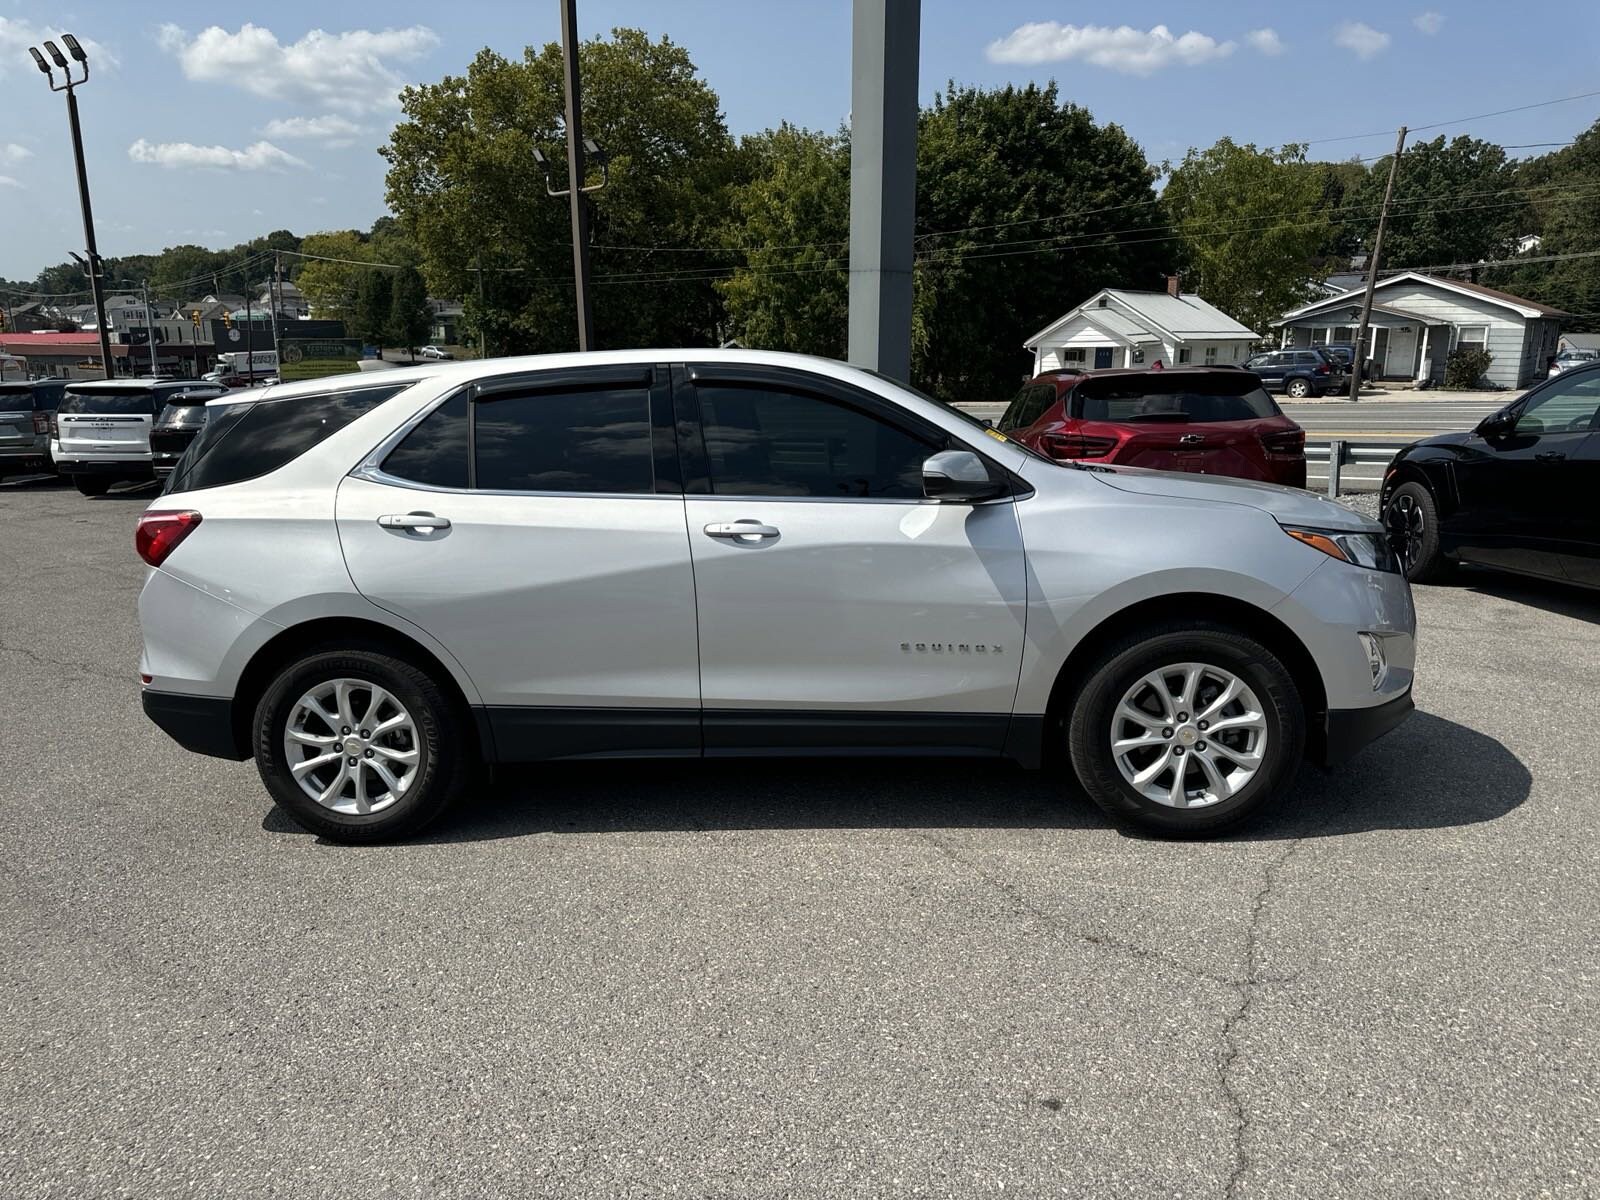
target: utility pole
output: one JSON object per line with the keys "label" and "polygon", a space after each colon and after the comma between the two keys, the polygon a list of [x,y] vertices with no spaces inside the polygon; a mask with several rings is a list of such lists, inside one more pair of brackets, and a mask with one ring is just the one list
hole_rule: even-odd
{"label": "utility pole", "polygon": [[268,292],[271,315],[271,328],[274,352],[278,351],[279,345],[278,309],[280,302],[280,298],[278,285],[281,267],[280,263],[281,255],[275,251],[274,256],[273,274],[269,282]]}
{"label": "utility pole", "polygon": [[154,320],[151,310],[147,279],[141,285],[146,321],[146,327],[151,375],[153,379],[158,373]]}
{"label": "utility pole", "polygon": [[245,333],[247,360],[247,376],[250,384],[254,384],[253,347],[253,308],[249,282],[247,276],[245,287],[246,324]]}
{"label": "utility pole", "polygon": [[1396,144],[1387,181],[1378,224],[1368,264],[1366,285],[1355,349],[1349,396],[1350,402],[1358,402],[1361,383],[1366,358],[1365,351],[1385,229],[1393,191],[1408,128],[1401,126],[1398,131]]}
{"label": "utility pole", "polygon": [[485,301],[484,276],[480,252],[476,266],[480,324],[478,330],[479,360],[487,358],[487,341],[486,330],[483,323],[483,317]]}
{"label": "utility pole", "polygon": [[565,90],[565,121],[575,284],[579,351],[587,351],[593,348],[593,318],[590,293],[589,214],[583,185],[585,180],[584,147],[581,131],[581,100],[579,66],[579,46],[575,0],[559,0],[561,7],[561,29]]}

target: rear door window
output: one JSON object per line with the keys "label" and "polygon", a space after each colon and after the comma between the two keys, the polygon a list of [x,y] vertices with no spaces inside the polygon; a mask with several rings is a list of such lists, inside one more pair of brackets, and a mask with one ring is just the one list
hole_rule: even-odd
{"label": "rear door window", "polygon": [[1053,403],[1056,397],[1056,386],[1047,384],[1026,385],[1011,402],[997,427],[1001,432],[1030,427],[1038,421]]}
{"label": "rear door window", "polygon": [[1163,422],[1196,423],[1255,420],[1282,415],[1276,404],[1255,379],[1245,374],[1225,373],[1186,376],[1176,372],[1140,376],[1081,380],[1073,392],[1074,415],[1083,419],[1137,424]]}
{"label": "rear door window", "polygon": [[167,491],[176,492],[222,486],[260,477],[289,463],[370,410],[399,393],[406,384],[222,405],[213,414],[174,470]]}
{"label": "rear door window", "polygon": [[476,487],[487,490],[621,494],[648,494],[654,492],[654,459],[648,388],[643,385],[488,395],[476,400],[472,432]]}

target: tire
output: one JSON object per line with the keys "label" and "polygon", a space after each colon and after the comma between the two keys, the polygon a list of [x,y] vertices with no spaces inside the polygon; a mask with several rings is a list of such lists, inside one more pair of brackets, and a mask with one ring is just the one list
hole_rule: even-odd
{"label": "tire", "polygon": [[1313,389],[1311,385],[1307,380],[1300,378],[1289,380],[1286,386],[1286,393],[1290,398],[1303,399],[1312,395]]}
{"label": "tire", "polygon": [[[1114,643],[1090,670],[1069,715],[1067,740],[1075,774],[1091,798],[1114,819],[1168,836],[1199,836],[1232,826],[1254,817],[1278,797],[1299,767],[1306,737],[1306,718],[1299,691],[1283,663],[1265,646],[1235,629],[1214,624],[1174,622],[1143,631]],[[1237,682],[1254,704],[1231,700],[1219,706],[1208,722],[1231,721],[1230,729],[1208,741],[1198,727],[1200,716],[1222,691],[1226,678]],[[1150,715],[1161,709],[1151,685],[1143,682],[1154,675],[1167,684],[1166,719]],[[1162,764],[1143,786],[1165,797],[1156,801],[1125,775],[1119,757],[1134,776]],[[1177,707],[1191,669],[1195,669],[1193,711]],[[1123,699],[1131,698],[1149,728],[1121,717]],[[1148,745],[1115,753],[1112,740],[1132,741],[1136,735],[1152,739]],[[1177,769],[1182,769],[1182,807],[1172,803]],[[1260,760],[1247,766],[1253,750]]]}
{"label": "tire", "polygon": [[[253,713],[253,743],[259,774],[272,797],[298,825],[336,842],[354,844],[396,839],[415,834],[440,816],[465,790],[479,758],[465,716],[437,680],[410,664],[376,648],[316,652],[286,667],[266,690]],[[331,789],[341,776],[346,780],[325,804],[309,794],[291,766],[285,731],[292,719],[302,737],[331,740],[334,760],[304,773],[313,791]],[[340,725],[336,729],[302,706],[303,698],[331,687],[321,708]],[[295,752],[306,758],[325,759],[328,750],[296,741]],[[369,733],[364,751],[357,742],[339,744],[345,728],[358,737]],[[410,720],[390,733],[377,733],[378,727],[393,724],[396,711]],[[401,785],[396,790],[381,780],[374,760]],[[347,746],[355,755],[355,772],[348,771]],[[347,684],[342,705],[336,694],[341,681]],[[379,700],[373,686],[387,694],[387,700]],[[377,723],[363,729],[376,710]],[[368,811],[361,811],[363,790]]]}
{"label": "tire", "polygon": [[1438,506],[1430,489],[1424,483],[1409,481],[1398,486],[1388,499],[1382,517],[1392,545],[1400,557],[1407,579],[1415,583],[1434,583],[1443,581],[1454,574],[1456,563],[1445,556],[1441,548]]}
{"label": "tire", "polygon": [[109,477],[90,475],[76,475],[72,479],[78,491],[83,495],[89,497],[97,497],[106,495],[113,481]]}

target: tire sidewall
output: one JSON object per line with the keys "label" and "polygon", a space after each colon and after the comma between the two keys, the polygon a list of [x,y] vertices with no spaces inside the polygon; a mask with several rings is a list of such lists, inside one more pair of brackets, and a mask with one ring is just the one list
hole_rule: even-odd
{"label": "tire sidewall", "polygon": [[1292,398],[1299,399],[1309,397],[1312,392],[1312,386],[1302,380],[1293,380],[1286,387],[1286,393]]}
{"label": "tire sidewall", "polygon": [[[1305,742],[1305,719],[1301,697],[1287,669],[1266,647],[1239,633],[1218,629],[1198,629],[1161,633],[1115,647],[1092,673],[1073,710],[1068,732],[1072,763],[1081,783],[1104,809],[1170,833],[1201,832],[1240,822],[1279,794],[1298,769]],[[1146,799],[1123,778],[1110,748],[1110,733],[1114,709],[1137,680],[1159,668],[1187,662],[1200,663],[1227,670],[1245,682],[1262,704],[1267,726],[1268,759],[1242,791],[1222,801],[1199,808],[1175,809]]]}
{"label": "tire sidewall", "polygon": [[[354,650],[317,653],[289,667],[268,687],[257,706],[252,723],[257,769],[273,799],[304,827],[341,841],[377,840],[413,832],[437,815],[450,800],[452,779],[463,770],[462,763],[447,761],[464,754],[459,742],[452,748],[448,707],[435,686],[423,674],[394,658],[367,651]],[[285,726],[297,701],[316,685],[342,677],[375,684],[394,694],[416,723],[419,758],[414,781],[400,800],[379,812],[365,815],[340,813],[320,805],[302,790],[289,769],[283,743]]]}
{"label": "tire sidewall", "polygon": [[1408,565],[1405,572],[1407,579],[1413,582],[1424,582],[1438,577],[1446,568],[1446,561],[1441,550],[1438,506],[1431,492],[1425,485],[1412,479],[1399,485],[1388,499],[1381,517],[1387,530],[1389,513],[1403,495],[1411,495],[1421,510],[1424,523],[1422,546],[1417,563]]}

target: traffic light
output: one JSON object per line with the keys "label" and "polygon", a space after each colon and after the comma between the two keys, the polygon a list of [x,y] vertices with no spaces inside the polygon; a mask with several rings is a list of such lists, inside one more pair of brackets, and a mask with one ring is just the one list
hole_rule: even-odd
{"label": "traffic light", "polygon": [[197,329],[201,324],[201,310],[195,307],[190,314],[192,323]]}
{"label": "traffic light", "polygon": [[232,312],[224,311],[223,316],[223,321],[226,329],[231,331],[233,327],[233,321],[231,313]]}

